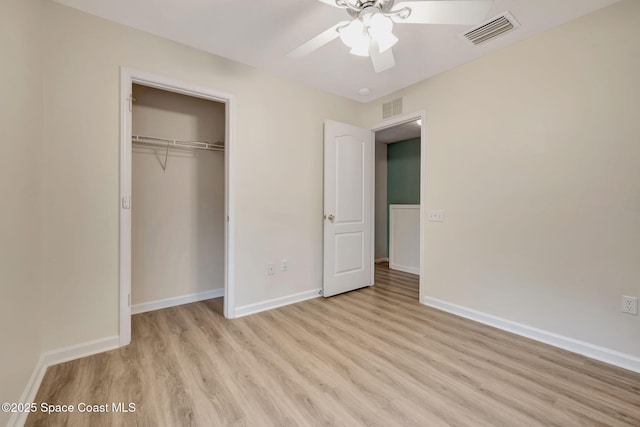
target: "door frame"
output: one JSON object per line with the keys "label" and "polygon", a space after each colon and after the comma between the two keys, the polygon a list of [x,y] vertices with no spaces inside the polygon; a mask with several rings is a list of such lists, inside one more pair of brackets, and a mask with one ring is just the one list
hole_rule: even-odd
{"label": "door frame", "polygon": [[[185,95],[225,103],[225,254],[224,295],[224,317],[229,318],[235,317],[235,165],[235,141],[236,99],[235,95],[163,76],[130,68],[120,67],[120,150],[119,245],[119,335],[120,347],[129,344],[131,340],[131,201],[132,183],[132,130],[131,126],[132,108],[132,84],[138,84]],[[130,208],[123,208],[127,200]]]}
{"label": "door frame", "polygon": [[[419,302],[422,302],[422,294],[424,271],[424,257],[426,221],[426,141],[426,115],[425,110],[420,110],[415,112],[401,115],[387,119],[374,125],[371,129],[374,133],[381,130],[417,120],[421,120],[420,167],[420,240],[419,283]],[[375,203],[372,203],[372,214],[375,222]],[[373,185],[375,195],[375,162],[374,162]],[[373,243],[375,246],[375,225],[373,235]],[[372,267],[372,278],[375,270],[375,263]]]}

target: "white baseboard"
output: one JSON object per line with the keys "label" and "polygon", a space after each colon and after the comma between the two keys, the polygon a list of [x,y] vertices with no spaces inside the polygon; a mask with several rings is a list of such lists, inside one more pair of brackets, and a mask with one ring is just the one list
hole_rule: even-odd
{"label": "white baseboard", "polygon": [[185,304],[216,298],[224,296],[224,288],[223,288],[175,297],[158,300],[132,305],[131,310],[132,315]]}
{"label": "white baseboard", "polygon": [[[35,398],[48,366],[44,365],[44,354],[42,354],[37,362],[35,367],[25,389],[18,402],[22,403],[35,402]],[[8,422],[7,427],[22,427],[25,423],[29,413],[13,413]]]}
{"label": "white baseboard", "polygon": [[45,366],[50,366],[88,356],[107,351],[120,347],[119,342],[119,336],[115,336],[107,337],[70,346],[46,352],[43,355],[43,361]]}
{"label": "white baseboard", "polygon": [[389,267],[390,269],[408,273],[419,275],[420,273],[419,266],[418,268],[396,264],[391,264],[390,262]]}
{"label": "white baseboard", "polygon": [[603,347],[522,324],[434,298],[424,296],[423,301],[425,305],[503,330],[541,342],[616,366],[640,373],[640,358]]}
{"label": "white baseboard", "polygon": [[379,258],[374,260],[375,263],[380,263],[389,262],[389,258]]}
{"label": "white baseboard", "polygon": [[[106,351],[112,350],[119,347],[119,336],[112,336],[104,338],[49,351],[42,354],[39,359],[23,393],[19,401],[23,403],[34,402],[39,388],[46,372],[47,368],[54,365],[88,356]],[[7,424],[8,427],[19,427],[23,426],[27,419],[28,413],[14,413]]]}
{"label": "white baseboard", "polygon": [[235,317],[240,317],[268,310],[303,301],[314,298],[319,297],[321,289],[312,290],[286,296],[252,304],[236,307],[235,312]]}

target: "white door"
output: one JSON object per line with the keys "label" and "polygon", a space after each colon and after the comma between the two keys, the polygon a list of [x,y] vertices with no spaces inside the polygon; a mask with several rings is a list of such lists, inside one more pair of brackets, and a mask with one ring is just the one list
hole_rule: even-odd
{"label": "white door", "polygon": [[328,120],[324,124],[324,254],[323,295],[327,297],[373,284],[372,216],[374,147],[374,133],[370,130]]}

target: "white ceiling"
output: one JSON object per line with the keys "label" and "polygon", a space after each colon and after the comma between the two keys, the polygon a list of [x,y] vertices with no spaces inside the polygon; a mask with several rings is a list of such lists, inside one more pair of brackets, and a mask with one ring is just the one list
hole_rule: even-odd
{"label": "white ceiling", "polygon": [[[510,10],[522,27],[480,46],[473,46],[462,41],[456,36],[471,26],[442,25],[395,24],[394,32],[401,40],[393,47],[397,66],[379,74],[374,72],[369,58],[353,56],[338,39],[302,59],[287,58],[287,53],[339,21],[349,19],[347,12],[316,0],[54,0],[60,3],[126,25],[293,79],[330,92],[363,102],[370,101],[454,67],[614,3],[619,0],[496,0],[486,19]],[[357,91],[364,86],[371,89],[370,95],[360,96]]]}

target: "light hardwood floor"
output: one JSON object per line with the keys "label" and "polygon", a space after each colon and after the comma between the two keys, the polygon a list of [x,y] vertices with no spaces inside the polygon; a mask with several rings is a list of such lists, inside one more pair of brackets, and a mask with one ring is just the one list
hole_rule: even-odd
{"label": "light hardwood floor", "polygon": [[378,426],[382,427],[403,426],[640,426],[640,375],[629,372],[495,329],[418,304],[417,277],[376,266],[376,286],[326,299],[317,299],[230,321],[221,317],[221,300],[211,300],[133,316],[133,337],[131,346],[48,368],[36,402],[68,404],[124,402],[137,404],[134,413],[30,415],[26,425],[113,426]]}

